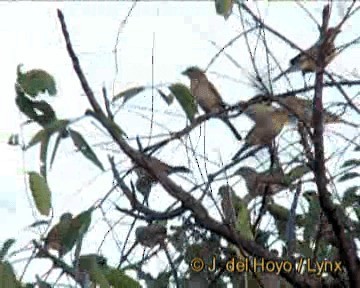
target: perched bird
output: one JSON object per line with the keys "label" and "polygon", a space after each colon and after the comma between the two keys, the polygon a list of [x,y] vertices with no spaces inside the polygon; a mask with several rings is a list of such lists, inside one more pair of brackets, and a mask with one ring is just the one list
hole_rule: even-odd
{"label": "perched bird", "polygon": [[[219,93],[211,82],[207,78],[205,74],[202,70],[197,67],[188,67],[182,74],[186,76],[190,79],[190,90],[192,94],[201,108],[203,109],[205,113],[213,113],[220,112],[225,109],[226,105],[223,101]],[[238,140],[241,140],[242,138],[236,129],[227,117],[226,115],[221,115],[220,118],[229,128]]]}
{"label": "perched bird", "polygon": [[[146,169],[139,167],[135,167],[134,170],[138,177],[138,178],[135,184],[136,189],[144,196],[144,202],[147,206],[148,204],[148,198],[151,191],[152,186],[156,184],[157,180],[150,175],[146,170]],[[155,169],[159,171],[163,171],[168,175],[172,174],[173,173],[187,173],[191,172],[189,169],[183,166],[171,166],[154,157],[151,157],[152,160],[152,164]]]}
{"label": "perched bird", "polygon": [[74,217],[71,213],[64,213],[60,218],[59,223],[54,226],[49,232],[44,240],[46,249],[52,249],[58,251],[60,257],[71,251],[77,242],[79,238],[86,233],[90,226],[91,222],[91,215],[93,211],[93,206]]}
{"label": "perched bird", "polygon": [[59,223],[54,226],[49,232],[44,240],[46,249],[52,249],[58,251],[60,257],[64,255],[66,251],[66,245],[65,241],[68,234],[71,228],[71,224],[73,219],[73,215],[70,213],[63,213],[65,214],[61,215]]}
{"label": "perched bird", "polygon": [[272,106],[266,103],[256,103],[247,107],[243,112],[245,115],[256,123],[267,121],[271,116],[271,114],[276,109]]}
{"label": "perched bird", "polygon": [[266,186],[269,185],[269,195],[273,195],[282,190],[287,188],[287,184],[283,183],[284,175],[281,171],[277,170],[272,173],[265,172],[259,173],[253,168],[245,166],[238,169],[235,173],[236,174],[244,178],[246,187],[247,187],[248,193],[243,200],[247,203],[256,197],[264,195]]}
{"label": "perched bird", "polygon": [[[308,99],[304,99],[296,96],[290,96],[278,98],[278,103],[283,104],[283,108],[287,110],[289,114],[290,119],[300,120],[312,128],[313,112],[313,105],[312,101]],[[326,110],[323,111],[324,119],[324,124],[339,123],[348,124],[348,125],[357,127],[359,126],[355,124],[342,119],[342,118]]]}
{"label": "perched bird", "polygon": [[219,188],[218,194],[221,196],[221,206],[224,217],[224,219],[225,223],[234,227],[235,229],[236,217],[236,212],[232,200],[233,202],[233,196],[236,196],[231,186],[227,185],[224,185]]}
{"label": "perched bird", "polygon": [[165,239],[166,239],[167,235],[167,231],[165,227],[159,224],[154,223],[147,226],[141,226],[137,228],[135,232],[136,240],[141,244],[146,247],[152,248],[156,246],[158,244],[163,247]]}
{"label": "perched bird", "polygon": [[[250,240],[254,240],[251,228],[250,217],[247,207],[246,203],[239,197],[235,193],[231,186],[227,185],[224,185],[219,188],[218,194],[222,197],[221,204],[222,209],[224,216],[224,222],[234,228],[236,232],[246,239]],[[234,251],[237,257],[244,259],[248,254],[243,250],[241,246],[237,246],[233,244],[229,243],[230,251]],[[242,275],[237,275],[236,280],[239,284],[247,281],[247,273],[243,273]]]}
{"label": "perched bird", "polygon": [[283,76],[283,75],[298,71],[300,71],[304,74],[311,72],[316,72],[317,68],[316,62],[320,51],[320,47],[324,47],[325,63],[325,67],[335,58],[336,54],[336,49],[334,43],[335,38],[342,30],[335,28],[329,28],[324,35],[320,36],[320,39],[312,46],[306,50],[302,51],[296,56],[290,60],[290,67],[272,80],[274,82]]}
{"label": "perched bird", "polygon": [[276,137],[282,130],[285,124],[287,124],[289,120],[288,113],[285,109],[276,109],[271,113],[271,117],[266,121],[260,121],[254,125],[245,138],[245,143],[241,149],[233,156],[232,160],[236,159],[246,150],[251,147],[258,146],[262,147],[263,146],[271,146],[272,142]]}

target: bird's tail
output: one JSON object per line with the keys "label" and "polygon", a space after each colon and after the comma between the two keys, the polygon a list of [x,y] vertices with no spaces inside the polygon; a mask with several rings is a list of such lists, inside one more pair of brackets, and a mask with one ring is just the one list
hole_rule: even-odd
{"label": "bird's tail", "polygon": [[328,112],[324,114],[324,123],[340,123],[344,124],[357,128],[359,127],[359,125],[345,120],[338,116],[332,113]]}
{"label": "bird's tail", "polygon": [[273,83],[280,79],[280,78],[286,74],[288,74],[294,72],[298,70],[298,67],[294,65],[291,66],[287,69],[274,78],[273,79],[272,81]]}
{"label": "bird's tail", "polygon": [[236,138],[238,140],[242,140],[242,138],[238,131],[237,130],[229,120],[230,119],[224,118],[222,119],[223,121],[229,128],[232,132]]}

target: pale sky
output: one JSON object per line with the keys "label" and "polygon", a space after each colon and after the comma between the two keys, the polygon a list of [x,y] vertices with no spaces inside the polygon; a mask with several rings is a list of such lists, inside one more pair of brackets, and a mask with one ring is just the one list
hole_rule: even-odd
{"label": "pale sky", "polygon": [[[128,2],[55,2],[47,3],[21,2],[0,2],[0,32],[2,43],[0,58],[2,104],[0,108],[0,183],[0,217],[7,220],[1,224],[0,243],[11,237],[21,240],[17,247],[21,247],[36,235],[25,227],[42,218],[37,212],[33,218],[33,207],[30,191],[25,189],[23,171],[39,170],[39,151],[37,146],[24,153],[18,148],[6,144],[11,133],[21,133],[26,141],[40,128],[34,126],[26,126],[20,131],[20,124],[26,119],[18,111],[14,101],[14,87],[17,65],[22,62],[24,71],[36,68],[44,69],[53,75],[57,81],[58,96],[50,101],[60,118],[74,118],[81,115],[89,105],[83,93],[67,53],[57,16],[56,9],[62,9],[73,45],[88,80],[98,99],[102,102],[101,89],[104,83],[110,95],[114,95],[127,88],[137,85],[151,85],[152,74],[151,57],[154,45],[154,84],[180,82],[189,83],[180,73],[188,66],[195,65],[205,68],[218,50],[208,40],[214,41],[221,47],[243,30],[237,10],[227,21],[216,15],[213,2],[139,2],[119,35],[117,57],[119,72],[115,73],[115,57],[113,52],[120,23],[125,17],[132,3]],[[85,209],[106,194],[112,184],[112,172],[103,173],[75,151],[70,139],[62,144],[52,170],[48,174],[56,220],[64,212],[70,211],[76,214]],[[265,22],[304,49],[310,46],[319,37],[315,24],[297,4],[291,1],[273,3],[261,2],[255,3],[249,2],[249,7],[255,12],[259,10]],[[225,56],[220,56],[210,68],[208,75],[228,103],[249,99],[256,93],[244,76],[244,72],[235,67]],[[151,89],[126,103],[119,113],[118,122],[131,136],[148,135],[150,130],[149,119],[142,116],[150,117]],[[240,146],[220,120],[212,120],[206,124],[206,152],[212,161],[228,161]],[[154,120],[176,131],[184,127],[186,122],[184,115],[176,102],[168,107],[156,93],[154,102],[155,112]],[[352,71],[360,66],[360,51],[358,45],[337,57],[328,69],[339,74]],[[298,52],[268,33],[268,43],[284,70],[288,66],[288,60]],[[243,37],[226,51],[249,73],[254,73]],[[102,241],[97,235],[104,235],[108,229],[99,212],[91,224],[97,224],[88,235],[92,243],[84,248],[84,252],[94,252]],[[85,135],[89,143],[94,144],[110,139],[86,119],[74,127]],[[359,16],[354,16],[343,28],[336,41],[338,46],[358,37],[355,27],[359,27]],[[173,145],[173,149],[167,148],[163,159],[173,164],[187,164],[185,157],[173,158],[171,153],[178,153],[179,146]],[[117,263],[119,254],[113,252],[117,247],[109,237],[101,251],[105,256],[116,255],[109,263]],[[317,20],[321,21],[322,8],[325,2],[305,4]],[[341,101],[342,97],[334,88],[324,90],[324,102]],[[233,121],[244,136],[251,122],[243,116]],[[265,50],[259,47],[257,63],[262,71],[266,71]],[[353,129],[332,126],[329,130],[343,133],[350,138],[356,134]],[[38,265],[31,265],[24,278],[33,282],[34,272],[42,274]],[[338,6],[346,3],[334,4],[331,23],[336,25],[341,17]],[[300,73],[291,75],[292,83],[295,87],[302,87],[303,82]],[[274,88],[276,93],[288,91],[287,81],[282,80]],[[328,139],[329,150],[341,147],[342,139]],[[95,149],[104,165],[108,167],[106,154],[99,146]],[[116,232],[120,235],[127,232],[128,218]],[[115,211],[107,214],[113,223],[119,219],[120,214]],[[26,261],[16,262],[16,270],[21,271]],[[198,154],[203,152],[203,138],[198,143]],[[155,125],[153,133],[166,132]],[[351,121],[359,123],[359,115],[355,117]],[[28,254],[21,254],[16,259],[23,259]],[[217,166],[210,166],[210,170],[217,170]],[[236,180],[243,189],[243,181]],[[126,160],[123,170],[130,164]],[[352,96],[357,91],[351,88]],[[257,40],[251,37],[252,44]],[[116,160],[124,160],[123,156]]]}

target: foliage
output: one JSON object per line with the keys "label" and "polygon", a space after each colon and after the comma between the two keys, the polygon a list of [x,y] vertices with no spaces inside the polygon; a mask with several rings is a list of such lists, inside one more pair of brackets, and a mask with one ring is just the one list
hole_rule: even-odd
{"label": "foliage", "polygon": [[[360,235],[360,205],[359,186],[355,184],[359,177],[359,146],[350,141],[348,145],[354,148],[351,155],[341,162],[338,175],[330,177],[326,170],[323,139],[323,125],[343,123],[356,130],[356,126],[324,109],[325,120],[321,123],[322,89],[336,86],[321,80],[322,71],[317,71],[316,64],[324,68],[331,62],[327,45],[332,34],[324,28],[330,17],[329,6],[325,5],[323,12],[323,25],[318,43],[306,51],[317,56],[316,61],[302,52],[290,61],[290,65],[301,69],[304,74],[312,72],[317,75],[315,88],[306,86],[301,90],[276,93],[264,84],[273,80],[260,75],[256,65],[255,53],[250,53],[258,89],[263,93],[229,107],[222,99],[219,108],[229,108],[204,117],[198,117],[200,101],[195,91],[180,83],[171,83],[166,87],[171,93],[167,95],[162,89],[152,87],[171,110],[180,108],[185,123],[181,130],[150,137],[149,146],[144,147],[139,136],[127,137],[117,122],[113,108],[118,106],[120,112],[130,101],[134,102],[150,91],[146,86],[136,86],[116,94],[110,102],[104,92],[104,109],[88,84],[72,46],[62,11],[57,11],[68,53],[91,107],[76,119],[59,119],[49,97],[57,94],[56,78],[41,68],[21,72],[19,64],[15,86],[15,102],[19,111],[28,118],[25,124],[36,123],[40,128],[23,147],[25,152],[39,144],[40,170],[27,172],[29,186],[36,209],[44,219],[37,219],[29,228],[40,228],[51,223],[48,218],[53,212],[51,185],[48,181],[48,152],[51,147],[50,168],[58,156],[63,141],[104,173],[111,173],[116,187],[95,204],[74,216],[67,212],[40,238],[32,241],[33,259],[46,258],[63,273],[59,280],[70,279],[84,288],[89,282],[100,287],[141,287],[142,282],[148,287],[243,287],[329,287],[328,283],[347,286],[356,282],[356,269],[348,263],[356,263],[358,251],[351,245]],[[280,123],[279,115],[283,117],[281,125],[292,128],[298,136],[297,140],[278,133],[263,143],[259,139],[271,136],[250,138],[251,129],[245,140],[268,152],[255,169],[245,169],[244,160],[248,157],[260,158],[257,149],[242,158],[218,165],[215,171],[201,166],[202,161],[210,161],[204,148],[201,159],[192,134],[205,122],[214,118],[238,120],[240,113],[254,121],[254,129],[265,134]],[[101,255],[98,250],[84,255],[83,247],[88,243],[87,235],[98,222],[93,219],[99,210],[105,219],[110,208],[103,203],[111,205],[120,217],[133,220],[126,237],[117,243],[119,249],[112,255]],[[232,261],[244,261],[256,259],[278,260],[290,263],[297,260],[307,258],[302,265],[308,267],[316,260],[342,261],[344,270],[338,273],[322,273],[322,280],[305,269],[292,274],[280,270],[278,274],[249,269],[241,273],[229,272]],[[35,275],[33,283],[21,283],[10,261],[15,253],[9,253],[15,244],[15,239],[9,239],[2,244],[0,252],[0,287],[51,287],[47,277]],[[235,7],[239,9],[244,31],[253,25],[268,54],[272,55],[261,33],[271,29],[244,4],[228,0],[215,0],[216,13],[226,20],[234,13]],[[89,137],[73,129],[74,123],[91,116],[110,138],[106,145],[111,170],[106,170],[95,144],[89,142]],[[186,159],[187,167],[174,164],[181,149],[175,150],[173,158],[165,161],[156,152],[165,150],[178,139],[193,156]],[[217,185],[231,185],[233,179],[246,181],[247,196],[232,184],[232,195],[212,193]],[[156,257],[166,257],[169,264],[158,267],[159,273],[155,276],[147,272],[146,264]],[[292,101],[305,102],[299,98],[302,92],[314,93],[314,101],[305,101],[309,107],[301,110],[298,104],[290,108]],[[165,201],[155,201],[151,196],[160,191],[162,197],[168,195],[177,202],[164,209]],[[266,108],[260,116],[251,114],[249,108],[259,103]],[[105,242],[116,226],[108,221],[109,233],[100,236]],[[14,134],[9,140],[9,145],[15,146],[19,144],[18,136]],[[122,161],[119,168],[113,159],[120,154],[128,161]],[[211,271],[203,266],[213,262],[219,270]],[[118,190],[121,196],[112,201],[107,198]],[[345,106],[359,113],[347,97]],[[294,199],[290,209],[284,201],[284,197]],[[347,185],[338,196],[335,192],[342,185]],[[114,254],[119,263],[108,264],[108,258],[114,260]],[[190,170],[186,178],[179,178],[180,173]],[[222,147],[226,147],[222,137],[216,137]],[[202,177],[201,181],[196,177],[198,169]],[[244,22],[243,13],[251,17]],[[137,273],[136,280],[129,273]],[[74,261],[68,262],[70,253]],[[125,167],[125,163],[131,163],[130,167]]]}

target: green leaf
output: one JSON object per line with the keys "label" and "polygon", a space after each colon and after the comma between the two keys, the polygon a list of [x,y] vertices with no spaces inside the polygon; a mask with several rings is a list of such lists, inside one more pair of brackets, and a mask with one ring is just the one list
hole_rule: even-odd
{"label": "green leaf", "polygon": [[47,153],[50,137],[50,135],[47,135],[49,136],[43,138],[41,142],[40,149],[40,175],[44,177],[45,181],[47,178]]}
{"label": "green leaf", "polygon": [[352,179],[360,176],[360,174],[356,172],[350,172],[346,173],[339,178],[338,180],[339,182],[343,182],[347,180],[351,180]]}
{"label": "green leaf", "polygon": [[6,262],[0,262],[0,287],[13,288],[19,288],[21,287],[19,282],[17,280],[11,264],[5,261]]}
{"label": "green leaf", "polygon": [[129,100],[133,97],[145,90],[145,88],[144,86],[140,86],[138,87],[134,87],[126,90],[119,93],[113,97],[112,102],[114,102],[118,100],[119,99],[123,98],[123,103],[127,102]]}
{"label": "green leaf", "polygon": [[44,127],[45,128],[41,130],[36,133],[30,141],[26,148],[27,149],[28,149],[40,142],[44,141],[44,139],[45,139],[53,134],[53,133],[61,131],[69,124],[69,120],[56,120],[49,125]]}
{"label": "green leaf", "polygon": [[168,95],[167,95],[159,89],[157,89],[158,92],[161,97],[166,103],[168,105],[172,104],[174,99],[174,95],[171,93]]}
{"label": "green leaf", "polygon": [[348,188],[347,188],[343,195],[342,202],[343,206],[346,207],[352,206],[353,203],[359,200],[360,196],[359,196],[356,194],[357,190],[360,190],[360,186],[353,186]]}
{"label": "green leaf", "polygon": [[286,175],[284,180],[289,184],[293,183],[295,180],[299,179],[312,170],[306,165],[301,165],[294,168],[288,173]]}
{"label": "green leaf", "polygon": [[345,161],[342,166],[342,168],[348,167],[351,166],[359,166],[360,164],[360,160],[358,159],[352,159]]}
{"label": "green leaf", "polygon": [[94,152],[80,133],[74,130],[70,129],[69,132],[74,144],[83,155],[89,160],[103,171],[104,171],[103,165],[101,163]]}
{"label": "green leaf", "polygon": [[238,198],[239,203],[232,204],[237,207],[238,207],[236,212],[237,214],[237,220],[235,229],[246,239],[253,240],[254,238],[252,231],[250,216],[250,214],[246,204],[242,199]]}
{"label": "green leaf", "polygon": [[3,259],[7,254],[12,245],[14,244],[16,240],[12,238],[7,240],[6,240],[3,245],[0,251],[0,261],[4,260]]}
{"label": "green leaf", "polygon": [[302,242],[298,242],[297,245],[298,248],[300,253],[303,258],[309,258],[313,256],[313,250],[309,247],[309,243],[308,241],[304,241]]}
{"label": "green leaf", "polygon": [[83,255],[79,257],[79,269],[88,272],[90,276],[90,280],[100,285],[100,288],[110,288],[110,285],[102,271],[97,262],[97,255],[91,254],[87,255]]}
{"label": "green leaf", "polygon": [[124,271],[110,267],[106,267],[105,269],[102,269],[103,272],[110,285],[111,285],[115,288],[129,287],[130,288],[140,288],[141,286],[137,281],[130,277],[125,274]]}
{"label": "green leaf", "polygon": [[186,114],[188,119],[192,122],[196,113],[197,113],[197,108],[195,100],[189,89],[184,85],[182,84],[174,84],[169,87],[169,88],[172,93],[178,101],[182,108]]}
{"label": "green leaf", "polygon": [[40,175],[36,172],[30,171],[32,172],[28,172],[29,178],[30,189],[36,206],[41,215],[48,216],[49,216],[51,205],[51,192],[45,179]]}
{"label": "green leaf", "polygon": [[36,97],[40,93],[44,93],[47,91],[50,96],[54,96],[57,92],[56,85],[54,77],[47,72],[43,70],[39,69],[34,69],[22,74],[18,69],[18,78],[17,80],[20,85],[26,94],[31,95],[29,96]]}
{"label": "green leaf", "polygon": [[74,218],[72,219],[70,228],[67,230],[66,235],[64,238],[63,244],[64,248],[64,254],[72,250],[72,249],[76,243],[88,230],[91,224],[91,217],[93,210],[92,208],[89,209],[81,213]]}
{"label": "green leaf", "polygon": [[215,0],[215,4],[216,12],[218,15],[222,16],[226,19],[229,17],[232,11],[233,3],[235,1],[231,0]]}
{"label": "green leaf", "polygon": [[57,136],[54,146],[53,152],[51,157],[50,164],[50,170],[52,167],[53,163],[55,159],[55,156],[61,140],[62,138],[62,136],[60,132]]}

